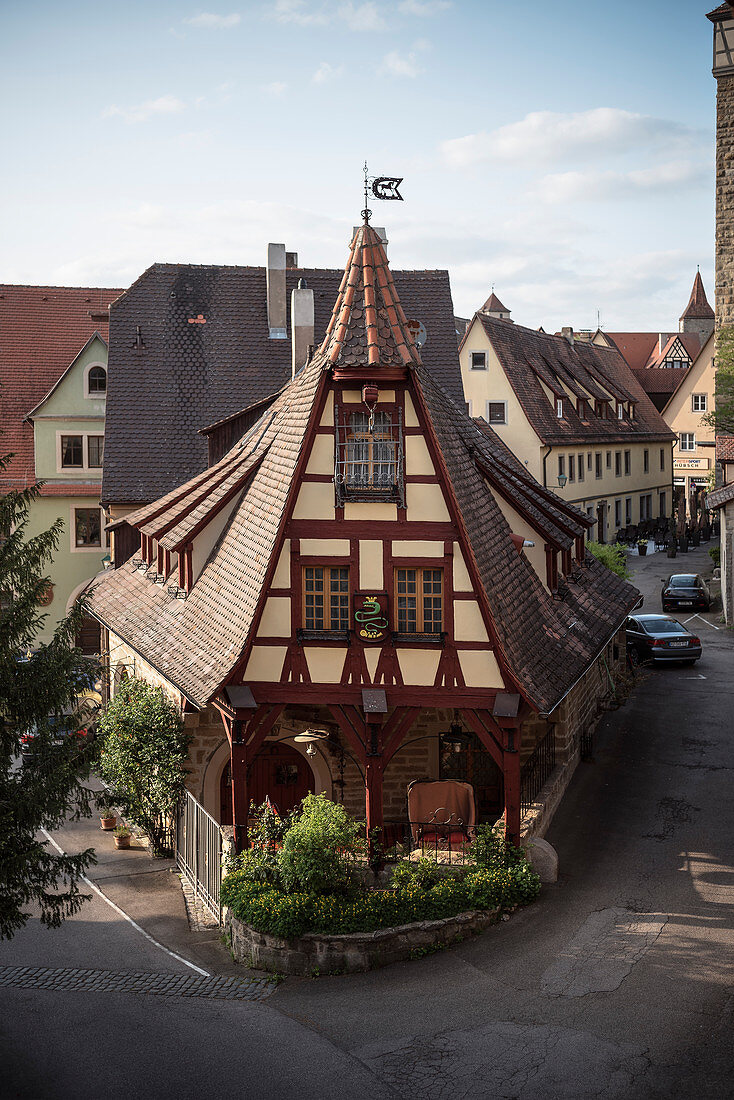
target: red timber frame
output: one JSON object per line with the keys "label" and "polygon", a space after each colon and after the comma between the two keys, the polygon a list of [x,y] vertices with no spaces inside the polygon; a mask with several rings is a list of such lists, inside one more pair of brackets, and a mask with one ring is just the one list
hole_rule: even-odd
{"label": "red timber frame", "polygon": [[[321,424],[329,390],[340,407],[346,407],[341,390],[358,388],[366,378],[335,371],[333,384],[325,375],[319,388],[284,512],[284,519],[271,558],[247,645],[226,683],[241,685],[253,643],[287,647],[280,682],[247,682],[258,708],[254,711],[233,712],[224,701],[222,689],[215,701],[230,736],[235,842],[240,851],[247,843],[248,777],[254,757],[287,704],[318,705],[327,708],[345,743],[364,773],[367,826],[370,835],[383,824],[383,775],[422,709],[459,708],[464,720],[503,772],[505,791],[505,828],[508,839],[517,844],[520,833],[520,790],[519,749],[520,725],[531,709],[523,688],[513,674],[496,631],[470,543],[420,388],[403,384],[406,376],[399,370],[389,376],[379,368],[373,372],[380,385],[395,390],[395,405],[403,406],[403,436],[420,435],[426,442],[436,474],[405,474],[405,483],[437,482],[443,489],[449,520],[408,521],[405,508],[396,503],[397,519],[380,522],[345,518],[345,508],[336,506],[334,520],[294,520],[291,516],[300,484],[311,481],[332,482],[332,475],[305,473],[314,436],[334,433],[334,424]],[[311,682],[303,647],[296,634],[302,623],[302,566],[308,564],[349,565],[351,590],[356,577],[358,540],[383,540],[384,587],[392,597],[395,560],[390,556],[391,539],[443,541],[443,558],[401,558],[398,564],[444,568],[444,629],[446,634],[435,682],[430,686],[404,686],[393,641],[385,642],[373,683],[368,680],[361,643],[352,640],[341,681],[321,684]],[[489,635],[490,643],[461,643],[461,649],[491,648],[499,666],[504,688],[466,687],[453,637],[453,600],[467,597],[478,601]],[[291,637],[261,639],[258,634],[266,597],[279,594],[291,597]],[[349,553],[338,559],[300,555],[300,539],[337,538],[348,540]],[[453,542],[460,544],[472,583],[472,593],[453,593]],[[497,693],[518,693],[521,699],[518,717],[497,719],[492,713]],[[385,689],[388,711],[387,715],[365,714],[362,705],[362,688]],[[286,539],[291,539],[290,585],[287,590],[273,588],[273,579]],[[406,424],[404,395],[410,392],[421,427]],[[344,646],[344,642],[323,640],[319,646]]]}

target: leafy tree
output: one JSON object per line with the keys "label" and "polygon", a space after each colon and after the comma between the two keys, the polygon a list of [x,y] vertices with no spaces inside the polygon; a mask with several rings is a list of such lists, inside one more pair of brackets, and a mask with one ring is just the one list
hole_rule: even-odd
{"label": "leafy tree", "polygon": [[[87,896],[80,892],[80,881],[86,869],[95,861],[93,849],[70,855],[57,854],[38,832],[58,828],[66,819],[89,815],[91,794],[83,782],[89,775],[92,753],[89,741],[67,735],[60,744],[54,730],[54,717],[73,709],[79,688],[88,684],[95,671],[74,644],[82,616],[81,603],[57,626],[50,643],[38,646],[36,639],[46,617],[40,609],[50,581],[45,571],[57,547],[64,522],[59,519],[49,530],[29,538],[27,532],[31,504],[40,495],[38,486],[0,496],[0,938],[11,938],[30,918],[29,906],[38,905],[41,922],[53,928],[78,911]],[[33,733],[32,752],[25,764],[20,761],[23,736]],[[0,472],[7,468],[8,456],[0,458]]]}
{"label": "leafy tree", "polygon": [[734,434],[734,326],[722,326],[716,336],[716,353],[715,409],[701,417],[702,423],[715,429],[716,434]]}
{"label": "leafy tree", "polygon": [[179,712],[159,689],[142,680],[130,679],[122,683],[99,723],[99,731],[103,739],[99,765],[101,774],[111,789],[110,799],[132,822],[146,831],[155,855],[165,851],[165,818],[173,814],[184,787],[185,767],[189,737],[185,733]]}
{"label": "leafy tree", "polygon": [[602,544],[592,541],[588,541],[586,547],[590,554],[606,567],[623,579],[628,579],[630,574],[626,566],[626,555],[622,547],[608,544]]}

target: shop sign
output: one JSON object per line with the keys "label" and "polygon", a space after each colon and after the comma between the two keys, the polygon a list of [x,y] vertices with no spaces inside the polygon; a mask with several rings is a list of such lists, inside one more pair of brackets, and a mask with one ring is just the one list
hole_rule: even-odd
{"label": "shop sign", "polygon": [[689,458],[687,459],[674,460],[674,470],[679,471],[701,471],[710,469],[710,458]]}
{"label": "shop sign", "polygon": [[388,634],[389,628],[388,605],[388,597],[386,593],[356,593],[353,598],[355,629],[358,638],[365,644],[374,644],[382,642]]}

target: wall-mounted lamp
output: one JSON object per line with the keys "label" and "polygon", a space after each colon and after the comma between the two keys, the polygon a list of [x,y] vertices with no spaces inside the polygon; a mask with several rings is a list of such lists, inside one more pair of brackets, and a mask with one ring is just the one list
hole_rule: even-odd
{"label": "wall-mounted lamp", "polygon": [[557,479],[558,481],[558,486],[563,489],[568,481],[567,475],[563,474],[559,474]]}

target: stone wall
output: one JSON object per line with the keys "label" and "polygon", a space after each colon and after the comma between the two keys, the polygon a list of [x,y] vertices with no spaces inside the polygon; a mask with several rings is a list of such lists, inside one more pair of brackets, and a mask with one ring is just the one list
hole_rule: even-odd
{"label": "stone wall", "polygon": [[[204,804],[204,776],[211,757],[227,738],[220,714],[211,706],[200,711],[183,715],[185,730],[191,738],[189,747],[188,770],[186,785],[196,799]],[[219,820],[218,791],[217,789],[217,807],[205,807]]]}
{"label": "stone wall", "polygon": [[441,920],[425,921],[373,932],[338,935],[309,934],[290,941],[258,932],[237,919],[225,908],[223,918],[233,954],[236,960],[254,968],[284,974],[308,976],[362,972],[419,955],[448,945],[484,930],[499,919],[500,910],[472,911]]}
{"label": "stone wall", "polygon": [[734,324],[734,75],[720,76],[717,81],[716,198],[716,320],[717,327]]}

